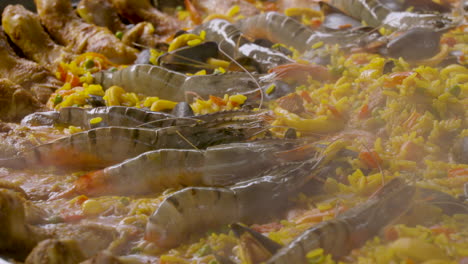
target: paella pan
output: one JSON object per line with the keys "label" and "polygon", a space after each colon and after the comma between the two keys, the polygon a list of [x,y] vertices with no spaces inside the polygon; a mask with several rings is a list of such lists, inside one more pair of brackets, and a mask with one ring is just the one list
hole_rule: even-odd
{"label": "paella pan", "polygon": [[135,0],[36,0],[32,1],[1,1],[0,66],[0,263],[207,263],[211,264],[252,263],[468,263],[468,72],[467,65],[468,39],[464,1],[451,0],[281,0],[271,1],[237,0],[215,1],[205,0],[163,1]]}

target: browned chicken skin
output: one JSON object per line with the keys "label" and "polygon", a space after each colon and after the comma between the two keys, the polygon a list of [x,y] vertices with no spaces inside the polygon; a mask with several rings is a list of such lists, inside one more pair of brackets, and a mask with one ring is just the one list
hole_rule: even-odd
{"label": "browned chicken skin", "polygon": [[86,22],[100,26],[107,27],[114,33],[119,32],[123,32],[122,41],[123,43],[129,46],[133,46],[136,44],[142,45],[146,47],[154,47],[161,39],[155,33],[154,27],[150,22],[143,21],[128,29],[120,19],[116,9],[110,2],[110,0],[81,0],[77,8],[77,12]]}
{"label": "browned chicken skin", "polygon": [[81,18],[88,23],[103,27],[107,27],[113,32],[121,31],[122,32],[126,30],[125,24],[121,21],[115,8],[111,4],[110,0],[81,0],[77,7],[77,11]]}
{"label": "browned chicken skin", "polygon": [[15,84],[7,79],[0,79],[0,120],[9,122],[14,121],[20,121],[23,117],[36,111],[40,109],[41,105],[33,95],[28,91]]}
{"label": "browned chicken skin", "polygon": [[42,103],[46,102],[55,89],[61,87],[62,83],[55,78],[51,73],[41,66],[31,61],[18,57],[9,45],[6,36],[2,30],[0,33],[0,78],[7,78],[12,82],[22,87],[23,89],[31,91],[34,96]]}
{"label": "browned chicken skin", "polygon": [[26,57],[42,65],[47,68],[52,72],[56,71],[58,66],[61,61],[69,61],[73,56],[73,54],[69,52],[63,47],[56,44],[45,31],[41,24],[38,16],[30,11],[26,10],[22,5],[11,5],[6,7],[2,15],[2,24],[5,32],[10,38],[22,51]]}
{"label": "browned chicken skin", "polygon": [[75,13],[69,0],[35,0],[38,13],[42,23],[54,39],[61,44],[70,47],[74,53],[93,52],[101,53],[109,58],[115,63],[124,64],[132,63],[136,58],[137,50],[123,44],[109,29],[90,24],[83,22]]}
{"label": "browned chicken skin", "polygon": [[160,35],[165,35],[175,33],[178,27],[178,22],[172,17],[168,15],[161,12],[152,6],[149,0],[112,0],[113,5],[115,6],[120,14],[131,22],[134,23],[138,23],[144,21],[152,23],[155,29],[155,32]]}
{"label": "browned chicken skin", "polygon": [[79,263],[85,259],[85,258],[78,244],[73,240],[64,240],[48,239],[39,243],[32,251],[28,256],[24,264],[74,264]]}
{"label": "browned chicken skin", "polygon": [[47,235],[34,227],[26,224],[24,205],[23,207],[24,200],[18,192],[5,189],[0,189],[0,226],[3,228],[0,228],[0,251],[9,253],[13,256],[25,257],[34,246],[42,240],[46,239]]}

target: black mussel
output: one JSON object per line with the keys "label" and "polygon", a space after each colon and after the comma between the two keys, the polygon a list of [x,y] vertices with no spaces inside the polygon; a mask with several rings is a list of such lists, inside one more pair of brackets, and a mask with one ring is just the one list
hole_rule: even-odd
{"label": "black mussel", "polygon": [[194,116],[194,113],[190,105],[186,102],[179,102],[173,109],[171,113],[173,115],[177,117],[187,117]]}
{"label": "black mussel", "polygon": [[218,45],[214,42],[206,42],[199,45],[191,47],[184,47],[167,53],[159,57],[158,61],[161,66],[175,71],[193,73],[207,68],[206,61],[210,58],[218,58]]}
{"label": "black mussel", "polygon": [[86,99],[86,103],[92,106],[93,107],[97,107],[106,106],[105,100],[104,100],[102,96],[92,95],[88,95],[90,96]]}
{"label": "black mussel", "polygon": [[287,48],[283,47],[285,46],[278,45],[274,45],[276,44],[267,39],[259,38],[261,39],[255,39],[253,43],[266,48],[270,48],[279,51],[284,54],[288,56],[292,56],[293,54],[293,52]]}
{"label": "black mussel", "polygon": [[415,61],[430,58],[436,55],[440,50],[440,38],[442,33],[426,28],[413,28],[393,39],[387,44],[385,48],[382,52],[391,57],[396,58],[402,57],[406,60],[411,61]]}

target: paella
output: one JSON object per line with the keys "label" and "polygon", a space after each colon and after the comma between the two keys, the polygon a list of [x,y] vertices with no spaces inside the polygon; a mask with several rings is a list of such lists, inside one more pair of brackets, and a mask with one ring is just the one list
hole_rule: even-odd
{"label": "paella", "polygon": [[468,28],[465,14],[467,3],[455,0],[268,0],[175,0],[171,1],[145,0],[38,0],[0,4],[3,11],[0,43],[0,263],[97,263],[226,264],[347,263],[468,264]]}

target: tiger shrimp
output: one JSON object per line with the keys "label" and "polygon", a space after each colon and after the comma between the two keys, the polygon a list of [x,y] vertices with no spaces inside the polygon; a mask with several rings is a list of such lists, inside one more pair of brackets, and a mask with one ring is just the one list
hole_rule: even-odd
{"label": "tiger shrimp", "polygon": [[314,30],[304,25],[292,18],[276,12],[268,12],[240,20],[235,24],[241,32],[248,36],[267,39],[275,43],[281,43],[293,47],[301,52],[308,50],[315,44],[321,42],[328,44],[334,44],[338,43],[348,47],[355,46],[362,41],[369,42],[376,38],[376,36],[367,34],[367,32],[362,32],[358,30],[332,31],[318,30]]}
{"label": "tiger shrimp", "polygon": [[167,248],[172,248],[208,229],[216,228],[236,222],[242,222],[249,223],[265,221],[270,218],[276,216],[288,206],[288,196],[294,193],[307,182],[312,179],[321,164],[320,160],[312,160],[304,163],[289,163],[281,165],[264,174],[264,176],[241,182],[226,188],[200,187],[189,187],[168,196],[150,218],[146,228],[145,238],[160,247]]}
{"label": "tiger shrimp", "polygon": [[455,20],[441,14],[427,14],[408,12],[396,12],[391,10],[385,6],[378,0],[330,0],[329,4],[349,15],[364,22],[369,26],[376,28],[382,26],[392,31],[407,30],[415,27],[437,29],[449,27],[455,24]]}
{"label": "tiger shrimp", "polygon": [[[159,112],[155,112],[138,108],[119,106],[112,106],[110,107],[98,107],[90,109],[86,109],[77,107],[66,107],[62,108],[57,111],[39,112],[26,116],[22,121],[22,125],[32,125],[36,126],[41,125],[71,125],[80,127],[84,129],[89,129],[99,127],[111,126],[134,127],[156,128],[175,125],[176,122],[171,122],[168,126],[163,122],[158,122],[167,119],[174,119],[175,117],[170,114]],[[91,122],[91,120],[96,120],[96,117],[99,122],[95,123]],[[148,122],[148,126],[144,125]]]}
{"label": "tiger shrimp", "polygon": [[156,112],[139,108],[121,106],[99,107],[88,109],[76,107],[66,107],[62,108],[57,111],[39,112],[34,113],[27,116],[22,120],[22,125],[41,126],[50,126],[54,125],[65,126],[77,126],[87,130],[92,128],[112,126],[128,127],[159,128],[175,126],[193,125],[212,122],[218,122],[229,119],[236,120],[249,120],[262,119],[266,113],[261,111],[255,112],[240,110],[224,111],[195,116],[189,105],[187,104],[191,112],[191,115],[180,116],[179,113],[173,114],[169,114],[161,112]]}
{"label": "tiger shrimp", "polygon": [[262,72],[266,72],[270,68],[280,65],[295,62],[291,58],[278,51],[263,47],[251,42],[245,38],[237,27],[226,20],[220,19],[213,19],[197,27],[194,31],[195,34],[199,34],[202,30],[206,32],[205,39],[207,41],[213,41],[219,44],[219,49],[232,58],[237,59],[240,55],[251,58],[260,64]]}
{"label": "tiger shrimp", "polygon": [[252,176],[256,175],[278,163],[279,159],[274,153],[290,149],[302,142],[298,140],[280,140],[270,139],[251,142],[225,144],[209,147],[205,150],[183,149],[164,149],[147,152],[116,165],[97,171],[89,173],[79,178],[75,184],[75,191],[81,194],[92,196],[111,194],[111,195],[149,193],[159,192],[169,188],[175,188],[181,186],[227,186],[245,180]]}
{"label": "tiger shrimp", "polygon": [[[255,241],[257,247],[267,250],[260,261],[270,264],[307,263],[306,255],[309,251],[320,248],[324,249],[327,253],[332,255],[336,259],[348,255],[351,250],[359,247],[366,241],[379,233],[385,226],[394,221],[407,212],[411,207],[413,203],[407,201],[412,201],[416,198],[420,198],[436,205],[440,205],[444,213],[451,215],[459,213],[467,213],[468,207],[449,195],[434,190],[426,189],[410,185],[400,178],[395,178],[382,187],[377,193],[364,203],[341,214],[337,218],[320,223],[308,229],[289,244],[278,250],[277,247],[271,247],[274,242],[260,234],[256,234]],[[248,244],[247,247],[242,249],[249,252]],[[251,232],[248,228],[244,227],[242,229],[246,230]]]}
{"label": "tiger shrimp", "polygon": [[[244,94],[253,96],[258,94],[258,89],[257,82],[260,86],[260,89],[265,90],[273,84],[285,88],[275,89],[283,92],[293,89],[283,82],[271,80],[275,76],[261,75],[253,75],[256,80],[252,80],[252,75],[242,72],[235,72],[223,74],[207,75],[199,75],[189,76],[157,66],[139,64],[141,65],[133,65],[121,70],[113,72],[111,71],[99,72],[95,74],[95,81],[106,89],[114,85],[123,87],[126,91],[145,94],[151,96],[164,96],[164,99],[175,101],[189,101],[188,93],[192,92],[202,97],[206,98],[211,95],[218,96],[223,96],[226,94]],[[273,95],[277,96],[281,95],[274,92]]]}
{"label": "tiger shrimp", "polygon": [[205,148],[212,145],[246,139],[256,132],[261,129],[261,122],[249,121],[235,121],[224,124],[205,124],[198,126],[175,126],[155,130],[142,128],[112,127],[103,127],[81,132],[38,146],[15,157],[0,160],[0,166],[19,168],[32,167],[42,165],[48,165],[69,168],[77,167],[82,169],[89,168],[93,169],[104,167],[121,162],[124,160],[155,149],[172,148]]}

